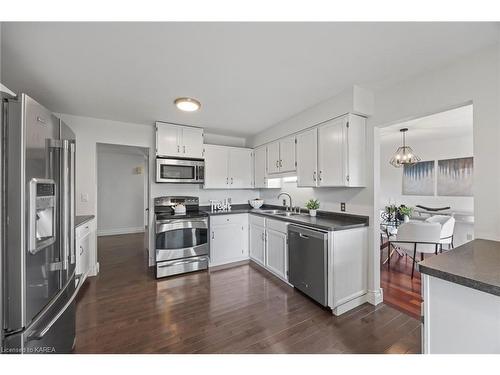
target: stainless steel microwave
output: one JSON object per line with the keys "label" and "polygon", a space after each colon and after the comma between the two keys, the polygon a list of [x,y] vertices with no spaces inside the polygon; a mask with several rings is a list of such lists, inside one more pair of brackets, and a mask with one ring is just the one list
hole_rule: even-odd
{"label": "stainless steel microwave", "polygon": [[204,183],[204,160],[200,159],[194,159],[190,160],[186,159],[164,158],[156,158],[156,182],[161,183],[185,183],[200,184]]}

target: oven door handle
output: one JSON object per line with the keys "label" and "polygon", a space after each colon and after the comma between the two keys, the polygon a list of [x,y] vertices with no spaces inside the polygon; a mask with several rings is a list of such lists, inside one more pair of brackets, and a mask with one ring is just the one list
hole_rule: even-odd
{"label": "oven door handle", "polygon": [[173,222],[163,223],[156,223],[156,234],[181,229],[208,229],[208,223],[205,221],[187,221],[177,220]]}

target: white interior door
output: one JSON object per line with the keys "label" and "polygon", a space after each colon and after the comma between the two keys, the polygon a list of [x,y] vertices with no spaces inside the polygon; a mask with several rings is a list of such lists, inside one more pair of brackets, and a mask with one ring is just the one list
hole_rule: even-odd
{"label": "white interior door", "polygon": [[289,172],[297,170],[295,164],[296,159],[295,144],[295,136],[291,136],[284,139],[279,142],[280,146],[279,145],[280,161],[280,172]]}
{"label": "white interior door", "polygon": [[205,176],[204,187],[210,189],[226,189],[229,187],[228,168],[228,151],[226,147],[213,145],[205,145]]}
{"label": "white interior door", "polygon": [[279,163],[280,157],[280,153],[279,142],[274,142],[267,145],[267,172],[270,174],[279,173],[280,171]]}
{"label": "white interior door", "polygon": [[315,128],[300,134],[296,136],[297,142],[296,147],[297,169],[297,186],[302,187],[313,187],[317,186],[317,156],[318,152],[317,147],[317,129]]}
{"label": "white interior door", "polygon": [[265,266],[265,228],[261,226],[253,224],[250,224],[249,229],[250,227],[250,236],[249,234],[250,242],[250,257],[257,262]]}
{"label": "white interior door", "polygon": [[228,172],[229,182],[229,188],[252,188],[252,149],[234,148],[229,148]]}
{"label": "white interior door", "polygon": [[345,171],[345,123],[344,118],[331,120],[318,128],[318,186],[346,186]]}
{"label": "white interior door", "polygon": [[181,136],[181,131],[180,126],[163,123],[156,123],[156,137],[157,155],[162,156],[181,156],[182,151],[179,144]]}
{"label": "white interior door", "polygon": [[190,158],[203,158],[203,129],[199,128],[189,127],[182,127],[182,139],[181,152],[183,157]]}
{"label": "white interior door", "polygon": [[266,267],[273,272],[284,279],[286,279],[286,271],[287,235],[283,233],[271,229],[267,229],[266,254]]}

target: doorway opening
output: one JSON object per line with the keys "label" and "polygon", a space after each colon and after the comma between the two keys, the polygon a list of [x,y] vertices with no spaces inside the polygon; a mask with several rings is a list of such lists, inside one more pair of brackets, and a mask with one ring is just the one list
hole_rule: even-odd
{"label": "doorway opening", "polygon": [[133,262],[143,266],[143,258],[148,259],[149,221],[149,149],[141,147],[133,146],[97,143],[97,234],[98,238],[97,255],[101,271],[118,266],[122,266],[127,262]]}
{"label": "doorway opening", "polygon": [[[453,248],[472,240],[474,236],[473,159],[473,106],[471,104],[386,127],[380,129],[380,163],[379,167],[380,179],[379,191],[377,204],[380,212],[380,277],[384,298],[384,302],[417,318],[420,318],[421,302],[421,280],[417,263],[440,252],[453,251]],[[410,163],[403,163],[410,157],[414,160]],[[438,245],[424,244],[437,241]],[[412,149],[402,150],[403,145]],[[432,228],[433,222],[435,227],[434,234]],[[439,231],[436,222],[440,225]]]}

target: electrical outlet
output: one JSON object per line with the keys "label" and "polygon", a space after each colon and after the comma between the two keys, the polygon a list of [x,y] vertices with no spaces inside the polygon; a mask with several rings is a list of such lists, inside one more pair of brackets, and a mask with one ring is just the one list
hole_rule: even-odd
{"label": "electrical outlet", "polygon": [[89,200],[89,194],[87,193],[82,193],[81,196],[81,202],[88,202]]}
{"label": "electrical outlet", "polygon": [[283,199],[282,201],[282,205],[285,206],[286,206],[286,199]]}
{"label": "electrical outlet", "polygon": [[346,211],[346,206],[345,202],[341,202],[340,207],[341,211],[344,212]]}

